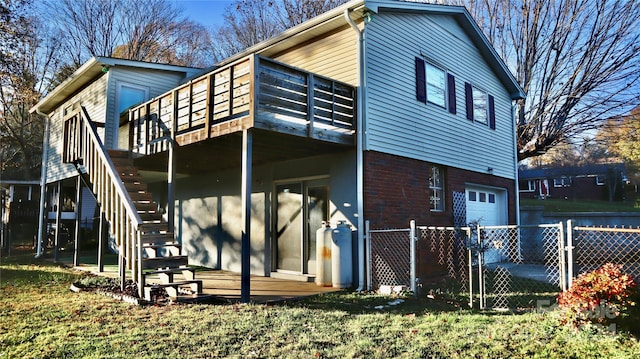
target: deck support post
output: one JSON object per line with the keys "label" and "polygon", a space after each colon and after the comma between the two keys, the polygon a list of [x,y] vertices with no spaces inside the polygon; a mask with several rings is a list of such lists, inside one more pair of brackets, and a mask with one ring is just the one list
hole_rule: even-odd
{"label": "deck support post", "polygon": [[170,133],[170,137],[168,140],[168,172],[167,183],[168,187],[167,200],[167,215],[168,231],[175,234],[175,190],[176,186],[175,181],[176,170],[175,157],[175,144],[177,130],[178,98],[178,91],[176,90],[173,94],[173,119]]}
{"label": "deck support post", "polygon": [[74,241],[74,248],[73,265],[74,267],[79,265],[79,253],[80,235],[81,217],[82,195],[82,179],[80,173],[77,178],[76,185],[76,197],[75,216]]}
{"label": "deck support post", "polygon": [[241,257],[241,303],[250,303],[250,260],[251,256],[250,252],[251,224],[251,204],[252,182],[252,132],[248,129],[243,129],[242,154],[242,177],[241,184],[242,220]]}
{"label": "deck support post", "polygon": [[55,226],[54,239],[54,262],[58,262],[59,246],[60,229],[61,223],[61,206],[62,202],[61,198],[62,194],[61,195],[62,187],[62,181],[58,181],[57,186],[56,212],[55,222],[56,228]]}

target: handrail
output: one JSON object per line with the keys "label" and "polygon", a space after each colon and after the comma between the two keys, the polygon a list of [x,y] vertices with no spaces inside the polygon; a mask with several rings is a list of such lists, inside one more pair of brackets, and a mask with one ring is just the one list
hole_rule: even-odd
{"label": "handrail", "polygon": [[89,177],[98,204],[113,227],[112,231],[115,236],[119,251],[121,271],[121,285],[124,286],[126,274],[125,265],[132,273],[134,279],[138,284],[140,297],[143,290],[141,286],[143,282],[141,260],[142,260],[140,227],[143,222],[109,156],[85,108],[81,107],[78,111],[72,113],[64,119],[64,140],[63,163],[73,163],[81,174],[86,173]]}
{"label": "handrail", "polygon": [[[116,186],[116,190],[121,198],[125,200],[123,204],[126,208],[132,222],[137,226],[141,225],[143,222],[136,209],[120,177],[117,173],[114,165],[110,157],[106,155],[107,151],[99,136],[93,123],[88,120],[89,116],[84,105],[81,109],[84,116],[80,116],[80,118],[86,128],[91,129],[86,131],[94,145],[100,150],[96,152],[102,161],[106,163],[105,168],[108,173],[110,178]],[[86,149],[79,159],[90,158],[87,156],[89,152]]]}

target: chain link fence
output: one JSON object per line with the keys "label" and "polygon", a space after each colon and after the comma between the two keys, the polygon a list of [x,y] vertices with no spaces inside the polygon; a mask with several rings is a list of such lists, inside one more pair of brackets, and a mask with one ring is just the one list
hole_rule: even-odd
{"label": "chain link fence", "polygon": [[[401,285],[415,289],[415,282],[428,283],[429,279],[412,272],[412,266],[422,267],[421,262],[432,262],[445,272],[445,281],[437,282],[438,290],[462,298],[468,298],[469,305],[481,308],[508,309],[524,309],[535,308],[538,300],[554,298],[566,282],[566,272],[562,270],[564,263],[562,225],[521,226],[467,227],[440,227],[416,226],[412,224],[409,229],[378,230],[368,230],[370,255],[369,260],[370,288]],[[418,252],[421,257],[416,258],[412,253],[411,244],[417,242]]]}
{"label": "chain link fence", "polygon": [[620,228],[572,226],[572,222],[568,220],[568,226],[571,230],[569,238],[569,256],[568,260],[569,270],[576,275],[594,270],[607,263],[623,266],[621,271],[634,277],[635,281],[640,283],[640,228]]}
{"label": "chain link fence", "polygon": [[[540,303],[553,303],[560,292],[569,288],[573,277],[594,270],[607,263],[611,263],[622,266],[623,271],[640,281],[640,228],[611,228],[574,226],[568,221],[566,235],[563,223],[528,226],[486,226],[470,225],[466,227],[439,227],[417,226],[412,222],[409,228],[388,230],[367,230],[369,254],[369,289],[376,289],[382,286],[402,286],[414,290],[434,290],[419,285],[428,283],[437,285],[448,294],[467,299],[470,306],[482,309],[513,310],[536,310]],[[425,262],[430,263],[429,270],[437,269],[444,273],[437,283],[426,277],[431,274],[424,266]]]}

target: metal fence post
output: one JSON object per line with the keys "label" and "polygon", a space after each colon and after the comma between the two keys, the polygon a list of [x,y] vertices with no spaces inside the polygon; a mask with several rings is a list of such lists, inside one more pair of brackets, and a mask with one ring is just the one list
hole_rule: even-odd
{"label": "metal fence post", "polygon": [[415,220],[410,220],[410,227],[410,260],[411,290],[414,294],[414,297],[417,297],[416,284],[416,265],[417,251],[416,244],[417,240],[416,235],[416,225]]}
{"label": "metal fence post", "polygon": [[469,308],[473,310],[473,255],[471,247],[471,243],[472,237],[471,239],[472,231],[468,226],[466,229],[467,239],[469,244],[467,250],[468,263],[469,297]]}
{"label": "metal fence post", "polygon": [[366,245],[366,258],[367,280],[367,288],[370,292],[372,289],[372,272],[373,268],[371,258],[371,243],[370,224],[370,220],[365,220],[365,233],[364,233]]}
{"label": "metal fence post", "polygon": [[570,218],[567,222],[567,243],[566,247],[567,253],[567,269],[568,285],[567,289],[571,289],[574,274],[573,261],[573,248],[574,250],[573,241],[573,230],[572,221]]}
{"label": "metal fence post", "polygon": [[486,309],[485,283],[483,269],[484,264],[483,263],[483,253],[484,249],[482,243],[481,228],[478,224],[476,227],[477,238],[478,244],[478,270],[479,292],[479,309]]}
{"label": "metal fence post", "polygon": [[567,290],[566,266],[565,251],[564,230],[562,221],[558,223],[559,234],[558,235],[558,244],[559,266],[559,276],[560,286],[563,291]]}

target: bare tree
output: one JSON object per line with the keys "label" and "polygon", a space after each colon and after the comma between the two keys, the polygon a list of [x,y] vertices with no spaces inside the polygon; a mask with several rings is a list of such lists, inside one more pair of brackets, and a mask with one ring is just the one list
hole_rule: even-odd
{"label": "bare tree", "polygon": [[268,0],[238,0],[225,10],[224,16],[226,24],[213,31],[214,56],[217,62],[225,58],[240,52],[260,42],[268,39],[287,29],[325,12],[347,1],[345,0],[284,0],[280,1]]}
{"label": "bare tree", "polygon": [[456,2],[466,5],[489,39],[513,72],[527,94],[527,99],[518,103],[517,116],[518,160],[523,160],[545,152],[554,146],[596,128],[607,118],[624,113],[639,103],[638,91],[640,80],[640,2],[621,0],[518,0],[465,0]]}
{"label": "bare tree", "polygon": [[51,19],[57,24],[60,30],[58,35],[62,40],[62,45],[74,65],[78,67],[90,56],[109,56],[121,40],[121,29],[117,22],[117,14],[121,11],[123,2],[118,0],[51,0],[46,3],[46,7]]}
{"label": "bare tree", "polygon": [[204,26],[193,22],[180,14],[169,2],[162,0],[141,0],[123,2],[124,13],[129,15],[122,18],[121,25],[124,38],[124,42],[115,53],[116,57],[142,61],[170,63],[180,65],[203,66],[210,65],[212,61],[206,58],[205,50],[209,42],[209,35]]}
{"label": "bare tree", "polygon": [[279,8],[279,20],[281,21],[281,25],[284,29],[292,27],[319,15],[340,5],[341,4],[346,2],[346,0],[316,0],[312,1],[306,0],[282,0],[281,5]]}
{"label": "bare tree", "polygon": [[48,0],[48,9],[53,15],[53,19],[60,29],[60,35],[72,63],[77,67],[92,56],[110,56],[142,61],[170,63],[180,65],[203,66],[210,65],[213,61],[208,59],[205,53],[208,49],[209,41],[207,31],[203,26],[188,20],[174,3],[166,0]]}

